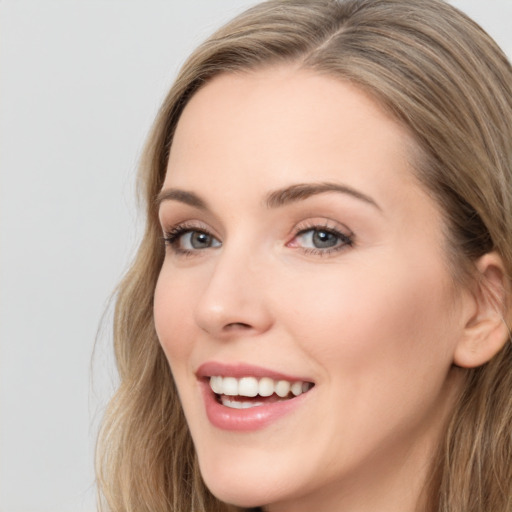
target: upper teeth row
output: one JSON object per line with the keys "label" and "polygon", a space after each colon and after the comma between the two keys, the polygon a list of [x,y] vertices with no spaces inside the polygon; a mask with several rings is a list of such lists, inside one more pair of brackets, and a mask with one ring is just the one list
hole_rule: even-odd
{"label": "upper teeth row", "polygon": [[265,397],[270,396],[275,393],[281,397],[286,397],[290,392],[294,395],[297,396],[309,390],[312,385],[311,383],[300,381],[292,382],[285,380],[274,380],[268,377],[258,379],[254,377],[244,377],[239,379],[232,377],[212,376],[210,379],[210,386],[214,393],[222,395],[254,397],[258,395]]}

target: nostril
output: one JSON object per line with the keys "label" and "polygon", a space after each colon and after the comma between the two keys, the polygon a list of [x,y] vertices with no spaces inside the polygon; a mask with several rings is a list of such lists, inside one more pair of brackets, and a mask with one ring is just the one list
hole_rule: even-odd
{"label": "nostril", "polygon": [[235,323],[230,323],[225,326],[224,329],[227,330],[244,330],[249,329],[252,327],[248,324],[239,322],[233,322]]}

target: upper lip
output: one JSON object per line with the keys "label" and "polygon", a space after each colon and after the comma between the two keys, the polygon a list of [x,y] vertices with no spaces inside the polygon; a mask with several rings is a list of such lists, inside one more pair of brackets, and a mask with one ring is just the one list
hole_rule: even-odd
{"label": "upper lip", "polygon": [[294,376],[262,367],[244,363],[229,364],[213,361],[202,363],[197,370],[195,375],[199,378],[205,378],[213,376],[233,377],[237,378],[248,377],[254,377],[259,378],[268,377],[277,380],[284,380],[292,382],[302,381],[305,382],[313,382],[311,379],[300,376]]}

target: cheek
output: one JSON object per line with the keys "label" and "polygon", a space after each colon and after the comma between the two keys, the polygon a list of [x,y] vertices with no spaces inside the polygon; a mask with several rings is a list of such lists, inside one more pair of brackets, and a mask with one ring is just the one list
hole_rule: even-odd
{"label": "cheek", "polygon": [[190,338],[187,334],[193,326],[192,322],[191,305],[193,301],[193,288],[188,280],[180,279],[179,275],[171,275],[164,265],[156,285],[154,300],[154,318],[157,335],[168,360],[173,367],[178,363],[186,358],[192,348],[189,342]]}
{"label": "cheek", "polygon": [[365,453],[373,443],[385,445],[388,441],[393,443],[422,430],[445,394],[447,377],[452,361],[450,345],[456,338],[456,329],[450,330],[450,295],[441,282],[428,275],[410,274],[388,267],[388,272],[351,271],[324,279],[318,275],[302,279],[302,286],[293,289],[294,313],[286,324],[293,330],[292,336],[309,359],[316,362],[324,386],[326,403],[339,404],[324,421],[341,445],[332,448],[335,453],[343,452],[347,439],[354,452],[346,453],[347,460],[355,453]]}
{"label": "cheek", "polygon": [[[294,297],[293,317],[287,323],[294,328],[294,337],[300,340],[304,348],[312,358],[323,363],[330,369],[337,364],[344,374],[350,373],[355,380],[376,381],[384,375],[395,381],[401,377],[407,379],[411,373],[419,379],[418,370],[424,375],[438,364],[438,371],[444,371],[451,363],[451,296],[444,273],[437,269],[427,273],[412,272],[405,266],[390,263],[374,270],[370,268],[340,268],[338,273],[303,275],[300,286],[292,290],[290,295]],[[331,377],[336,376],[339,372],[327,372]]]}

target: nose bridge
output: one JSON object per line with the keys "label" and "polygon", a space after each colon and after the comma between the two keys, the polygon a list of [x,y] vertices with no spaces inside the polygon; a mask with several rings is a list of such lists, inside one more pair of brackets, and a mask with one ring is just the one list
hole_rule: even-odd
{"label": "nose bridge", "polygon": [[200,328],[215,336],[223,336],[234,331],[244,330],[248,333],[254,334],[263,332],[269,328],[271,321],[271,317],[266,298],[262,268],[265,264],[261,260],[261,254],[256,254],[247,248],[227,244],[220,249],[212,268],[209,279],[197,304],[195,314],[196,322]]}

